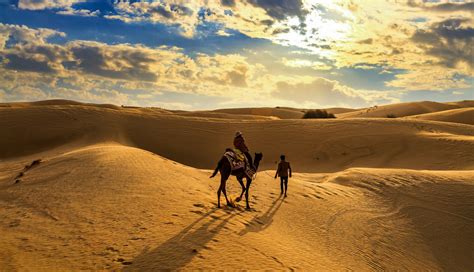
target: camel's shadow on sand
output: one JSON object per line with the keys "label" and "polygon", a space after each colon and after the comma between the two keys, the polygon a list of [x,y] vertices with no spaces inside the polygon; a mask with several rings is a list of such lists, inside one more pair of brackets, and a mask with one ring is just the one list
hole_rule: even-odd
{"label": "camel's shadow on sand", "polygon": [[[246,212],[236,209],[225,210],[224,214],[217,213],[223,209],[214,208],[206,213],[172,237],[157,247],[151,250],[146,249],[135,258],[125,270],[177,270],[184,267],[187,264],[195,257],[199,257],[199,252],[210,248],[207,244],[212,241],[218,242],[215,236],[224,229],[227,223],[236,216]],[[246,228],[237,234],[244,235],[249,232],[258,232],[267,228],[272,222],[272,218],[283,203],[283,199],[277,198],[263,215],[254,217],[246,224]]]}
{"label": "camel's shadow on sand", "polygon": [[[132,265],[128,266],[125,270],[176,270],[183,267],[199,254],[199,251],[209,248],[205,245],[210,242],[225,226],[232,218],[241,213],[240,211],[231,211],[221,215],[215,215],[219,209],[214,208],[203,215],[174,236],[163,243],[154,249],[150,250],[146,249],[132,261]],[[195,227],[200,224],[196,229]]]}

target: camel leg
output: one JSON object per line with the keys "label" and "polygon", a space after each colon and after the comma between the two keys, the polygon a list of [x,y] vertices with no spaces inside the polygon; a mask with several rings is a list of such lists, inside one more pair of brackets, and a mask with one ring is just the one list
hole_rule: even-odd
{"label": "camel leg", "polygon": [[226,182],[229,177],[229,173],[222,171],[221,174],[221,183],[218,192],[218,208],[220,208],[220,195],[221,191],[223,192],[227,202],[227,206],[229,203],[226,193]]}
{"label": "camel leg", "polygon": [[248,178],[246,178],[247,180],[246,188],[245,192],[246,204],[246,208],[249,209],[250,209],[249,202],[249,191],[252,180]]}
{"label": "camel leg", "polygon": [[227,206],[230,206],[230,203],[227,196],[226,191],[226,184],[224,183],[222,190],[226,200],[227,204]]}
{"label": "camel leg", "polygon": [[236,200],[238,203],[242,198],[242,197],[246,190],[246,187],[244,186],[243,179],[241,178],[239,178],[237,179],[239,183],[241,186],[242,190],[240,195]]}
{"label": "camel leg", "polygon": [[222,188],[222,181],[217,192],[217,198],[218,200],[217,207],[220,208],[220,196]]}

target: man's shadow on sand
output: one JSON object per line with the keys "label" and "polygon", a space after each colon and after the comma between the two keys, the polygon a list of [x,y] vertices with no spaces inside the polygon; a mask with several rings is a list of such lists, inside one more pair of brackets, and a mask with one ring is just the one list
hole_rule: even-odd
{"label": "man's shadow on sand", "polygon": [[[180,232],[154,249],[150,250],[145,249],[142,253],[139,254],[125,270],[177,270],[183,267],[187,264],[203,249],[209,249],[206,245],[209,242],[219,233],[232,218],[241,213],[238,211],[232,211],[223,215],[218,216],[213,214],[220,209],[214,208],[203,215]],[[192,229],[202,221],[204,222],[198,228]],[[217,221],[221,221],[216,225]]]}
{"label": "man's shadow on sand", "polygon": [[253,217],[246,225],[247,227],[238,233],[241,237],[249,232],[259,232],[264,230],[270,226],[273,221],[273,217],[279,209],[283,203],[284,201],[284,197],[283,199],[281,195],[279,197],[274,200],[272,204],[264,214]]}

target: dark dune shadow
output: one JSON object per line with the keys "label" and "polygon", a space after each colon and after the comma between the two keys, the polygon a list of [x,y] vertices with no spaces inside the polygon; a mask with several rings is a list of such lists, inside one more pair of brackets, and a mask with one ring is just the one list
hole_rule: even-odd
{"label": "dark dune shadow", "polygon": [[273,217],[279,209],[284,201],[284,198],[278,197],[278,198],[274,200],[272,204],[269,208],[263,215],[254,217],[247,223],[247,227],[241,231],[240,230],[239,235],[243,236],[249,232],[258,232],[262,231],[270,226],[273,221]]}
{"label": "dark dune shadow", "polygon": [[[198,255],[200,250],[206,248],[206,244],[212,240],[225,226],[231,218],[238,214],[234,212],[228,213],[220,216],[212,215],[219,209],[213,209],[203,215],[180,232],[157,247],[151,250],[145,250],[132,260],[132,264],[124,269],[126,270],[139,271],[174,270],[178,270],[190,262],[194,257]],[[195,227],[201,224],[196,229]]]}

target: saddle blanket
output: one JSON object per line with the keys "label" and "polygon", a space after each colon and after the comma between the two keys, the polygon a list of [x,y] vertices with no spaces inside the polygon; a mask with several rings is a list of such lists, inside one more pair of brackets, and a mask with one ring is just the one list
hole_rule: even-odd
{"label": "saddle blanket", "polygon": [[232,171],[246,167],[245,166],[245,162],[244,160],[239,158],[237,154],[232,150],[227,150],[224,154],[224,155],[228,160],[231,166],[231,169]]}

